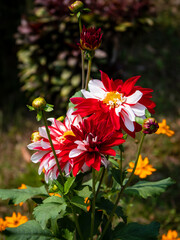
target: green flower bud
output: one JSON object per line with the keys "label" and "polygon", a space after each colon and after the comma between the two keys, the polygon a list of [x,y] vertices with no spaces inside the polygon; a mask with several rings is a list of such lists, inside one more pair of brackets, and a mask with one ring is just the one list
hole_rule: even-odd
{"label": "green flower bud", "polygon": [[84,5],[81,1],[75,1],[74,3],[69,6],[69,8],[72,13],[76,13],[83,9]]}
{"label": "green flower bud", "polygon": [[57,118],[57,120],[63,122],[65,118],[64,116],[59,116],[61,117]]}
{"label": "green flower bud", "polygon": [[38,131],[34,132],[33,132],[30,139],[31,139],[31,143],[32,141],[33,143],[38,141],[43,137],[40,136]]}
{"label": "green flower bud", "polygon": [[44,110],[42,109],[46,106],[46,102],[44,98],[40,97],[39,97],[35,99],[34,99],[32,103],[32,107],[33,107],[37,110]]}

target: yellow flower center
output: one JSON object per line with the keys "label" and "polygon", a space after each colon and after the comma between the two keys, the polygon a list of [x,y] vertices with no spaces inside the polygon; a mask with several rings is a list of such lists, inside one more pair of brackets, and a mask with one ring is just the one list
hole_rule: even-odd
{"label": "yellow flower center", "polygon": [[111,108],[118,107],[124,102],[126,101],[126,99],[122,93],[117,93],[119,92],[111,91],[113,92],[108,92],[106,95],[106,96],[103,101],[103,103],[104,103],[110,106]]}
{"label": "yellow flower center", "polygon": [[62,141],[66,140],[66,136],[69,135],[75,136],[73,132],[73,131],[70,130],[70,131],[63,132],[65,133],[60,137],[58,138],[60,142],[64,142]]}

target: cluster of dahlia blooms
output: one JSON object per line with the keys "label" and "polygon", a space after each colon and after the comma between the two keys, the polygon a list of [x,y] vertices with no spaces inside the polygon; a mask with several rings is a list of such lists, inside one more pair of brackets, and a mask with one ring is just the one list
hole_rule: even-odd
{"label": "cluster of dahlia blooms", "polygon": [[[155,105],[151,98],[152,90],[135,85],[140,76],[133,77],[123,82],[123,80],[119,79],[114,80],[109,78],[107,74],[101,71],[101,80],[94,79],[89,81],[88,87],[89,91],[82,89],[81,92],[84,97],[75,97],[70,99],[73,104],[75,104],[75,108],[70,108],[67,112],[66,116],[63,122],[52,118],[47,119],[51,122],[51,126],[48,127],[50,135],[59,163],[61,169],[67,176],[72,172],[75,177],[81,170],[83,172],[91,170],[92,167],[99,172],[101,165],[108,166],[108,155],[115,156],[116,152],[112,147],[117,146],[125,142],[123,138],[123,131],[135,138],[135,133],[141,130],[142,126],[136,122],[136,117],[143,119],[145,119],[145,113],[146,109],[153,114]],[[56,162],[48,137],[45,127],[40,127],[36,137],[32,138],[32,143],[28,145],[28,148],[36,151],[30,159],[35,163],[40,162],[39,171],[39,175],[43,171],[45,174],[45,179],[47,183],[49,179],[57,179],[59,172]]]}

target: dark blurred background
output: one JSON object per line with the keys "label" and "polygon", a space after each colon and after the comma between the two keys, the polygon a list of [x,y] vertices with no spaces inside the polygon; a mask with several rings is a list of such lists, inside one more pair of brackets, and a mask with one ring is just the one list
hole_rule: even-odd
{"label": "dark blurred background", "polygon": [[[35,120],[34,113],[30,113],[26,107],[35,97],[42,96],[46,98],[48,102],[55,105],[55,117],[65,114],[68,100],[81,86],[81,70],[80,51],[77,45],[79,38],[77,19],[71,16],[67,6],[73,1],[69,0],[9,0],[0,2],[0,82],[0,162],[1,166],[0,173],[0,187],[16,187],[23,182],[29,185],[39,185],[41,178],[37,176],[36,167],[30,161],[30,154],[26,148],[31,132],[39,126]],[[148,206],[142,214],[142,204],[133,200],[128,200],[127,210],[133,219],[133,209],[139,212],[140,221],[145,222],[152,220],[158,220],[162,222],[162,229],[167,231],[170,227],[180,231],[180,206],[176,203],[180,201],[179,190],[180,151],[179,146],[180,133],[179,129],[180,125],[180,93],[180,0],[84,0],[85,5],[92,10],[89,14],[83,16],[82,22],[87,26],[101,27],[103,32],[103,39],[101,47],[96,53],[93,63],[92,78],[100,78],[99,69],[105,71],[112,79],[120,78],[125,80],[131,76],[142,75],[139,84],[144,87],[154,88],[154,94],[153,98],[157,105],[156,110],[156,117],[160,121],[165,117],[169,125],[175,131],[175,135],[170,139],[162,135],[158,141],[156,136],[147,141],[144,151],[158,170],[152,179],[156,180],[171,176],[175,177],[177,184],[158,200],[147,202]],[[0,213],[3,217],[7,212],[7,206],[0,203]],[[157,214],[152,211],[157,210]]]}

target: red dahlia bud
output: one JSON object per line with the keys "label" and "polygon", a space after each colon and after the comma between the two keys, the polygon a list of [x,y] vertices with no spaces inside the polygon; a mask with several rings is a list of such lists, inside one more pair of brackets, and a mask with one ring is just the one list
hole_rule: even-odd
{"label": "red dahlia bud", "polygon": [[79,45],[82,50],[94,51],[96,49],[100,47],[102,39],[102,35],[104,35],[101,33],[101,29],[100,27],[97,31],[94,27],[92,27],[88,29],[84,28],[86,27],[84,25],[82,31],[80,38],[80,43]]}
{"label": "red dahlia bud", "polygon": [[40,97],[39,97],[35,99],[34,99],[32,103],[32,107],[33,107],[37,110],[41,110],[46,106],[46,102],[44,98]]}
{"label": "red dahlia bud", "polygon": [[31,143],[32,141],[33,143],[38,141],[43,137],[40,136],[38,131],[34,132],[33,132],[30,139],[31,139]]}
{"label": "red dahlia bud", "polygon": [[146,134],[151,134],[156,132],[159,127],[158,122],[153,118],[148,118],[144,120],[142,127],[142,132]]}
{"label": "red dahlia bud", "polygon": [[76,13],[83,9],[84,5],[81,1],[75,1],[74,3],[69,6],[69,8],[72,13]]}

